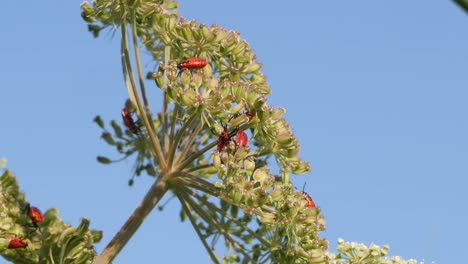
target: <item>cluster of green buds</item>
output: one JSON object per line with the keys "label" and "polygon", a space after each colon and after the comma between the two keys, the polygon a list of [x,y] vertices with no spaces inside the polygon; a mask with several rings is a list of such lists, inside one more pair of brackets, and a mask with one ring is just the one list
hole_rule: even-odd
{"label": "cluster of green buds", "polygon": [[15,263],[91,263],[96,255],[93,244],[99,242],[102,237],[101,232],[88,229],[89,223],[88,219],[83,219],[78,227],[72,227],[62,222],[58,217],[57,210],[51,209],[46,212],[38,225],[33,225],[30,218],[27,214],[24,209],[27,204],[24,194],[20,193],[16,179],[10,171],[6,170],[0,177],[0,254],[6,259]]}

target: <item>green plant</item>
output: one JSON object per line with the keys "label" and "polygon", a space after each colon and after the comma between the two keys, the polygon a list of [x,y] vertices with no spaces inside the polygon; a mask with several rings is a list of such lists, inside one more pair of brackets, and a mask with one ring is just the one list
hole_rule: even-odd
{"label": "green plant", "polygon": [[[86,2],[81,5],[83,19],[88,23],[89,31],[96,37],[105,29],[120,31],[122,70],[129,97],[125,107],[130,112],[135,112],[141,125],[137,130],[130,125],[122,127],[112,119],[109,128],[99,115],[94,120],[102,130],[102,138],[125,158],[135,157],[135,175],[145,174],[156,179],[141,203],[100,255],[96,257],[91,245],[100,240],[100,232],[88,231],[86,219],[77,229],[65,226],[58,219],[53,209],[47,212],[38,237],[28,229],[22,230],[20,224],[28,219],[18,210],[26,203],[9,171],[0,180],[6,210],[1,227],[11,233],[15,224],[19,231],[13,233],[17,236],[27,236],[31,246],[16,250],[7,249],[7,237],[1,249],[5,257],[18,263],[64,263],[110,263],[121,250],[165,194],[172,191],[182,206],[181,219],[190,221],[214,263],[410,263],[397,258],[386,259],[387,247],[382,249],[372,245],[368,248],[360,244],[339,242],[337,254],[328,252],[328,240],[319,237],[319,232],[324,230],[325,222],[320,209],[308,203],[303,194],[292,186],[290,175],[306,174],[310,169],[309,164],[298,157],[299,145],[283,115],[285,110],[268,105],[267,100],[270,90],[250,47],[237,33],[215,25],[209,26],[186,20],[177,15],[177,2],[167,0],[95,0],[92,5]],[[141,64],[140,45],[154,58],[156,71],[144,75]],[[209,63],[201,69],[184,71],[178,64],[188,58],[201,58]],[[162,92],[161,103],[150,102],[147,95],[148,85],[147,76]],[[245,131],[251,139],[249,145],[239,144],[234,137],[238,131]],[[221,238],[228,250],[228,255],[220,256],[217,243]],[[106,157],[98,157],[98,161],[105,164],[114,162]],[[275,163],[280,168],[276,174],[270,171],[270,166]],[[82,262],[71,260],[76,255]]]}

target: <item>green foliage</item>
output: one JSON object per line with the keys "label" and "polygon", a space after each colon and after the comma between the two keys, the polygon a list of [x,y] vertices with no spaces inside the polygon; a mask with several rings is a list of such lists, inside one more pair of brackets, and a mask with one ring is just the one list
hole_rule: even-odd
{"label": "green foliage", "polygon": [[454,0],[455,4],[456,3],[467,12],[468,12],[468,1],[466,0]]}
{"label": "green foliage", "polygon": [[[34,226],[25,209],[28,205],[23,194],[19,192],[19,188],[16,179],[12,173],[7,169],[0,178],[0,254],[6,259],[15,263],[20,263],[24,264],[33,263],[74,263],[78,264],[91,263],[96,255],[93,244],[99,242],[102,236],[101,232],[88,229],[90,222],[86,219],[82,219],[79,227],[72,227],[62,222],[58,217],[58,213],[56,209],[49,209],[44,215],[44,220],[38,224],[37,228]],[[9,248],[10,241],[16,237],[27,243],[27,246],[23,248]]]}

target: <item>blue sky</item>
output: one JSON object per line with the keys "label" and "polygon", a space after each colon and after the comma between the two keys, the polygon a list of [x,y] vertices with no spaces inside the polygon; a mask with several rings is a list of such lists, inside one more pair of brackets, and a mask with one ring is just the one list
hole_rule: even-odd
{"label": "blue sky", "polygon": [[[466,202],[468,198],[468,125],[467,114],[468,16],[450,1],[317,1],[273,2],[247,1],[225,2],[205,1],[180,1],[180,15],[207,24],[216,24],[240,32],[256,52],[273,93],[269,98],[269,104],[286,108],[286,116],[301,144],[301,157],[310,162],[313,168],[310,174],[293,178],[299,188],[307,181],[306,190],[322,209],[327,221],[327,231],[321,235],[328,238],[333,249],[339,236],[348,241],[391,245],[390,254],[438,263],[459,263],[464,253],[468,219]],[[79,1],[45,1],[22,5],[5,1],[3,8],[0,49],[1,116],[0,156],[8,159],[8,167],[17,175],[21,188],[31,203],[43,209],[57,207],[64,222],[76,225],[81,217],[90,218],[92,227],[104,231],[104,239],[96,248],[101,251],[140,201],[152,181],[149,177],[138,178],[132,188],[126,186],[133,166],[129,161],[106,167],[94,161],[97,155],[118,156],[99,138],[100,130],[91,121],[99,113],[105,120],[120,119],[120,109],[127,95],[121,75],[118,38],[109,33],[94,40],[80,17]],[[154,211],[114,263],[210,263],[190,224],[179,222],[179,207],[174,199],[163,212]]]}

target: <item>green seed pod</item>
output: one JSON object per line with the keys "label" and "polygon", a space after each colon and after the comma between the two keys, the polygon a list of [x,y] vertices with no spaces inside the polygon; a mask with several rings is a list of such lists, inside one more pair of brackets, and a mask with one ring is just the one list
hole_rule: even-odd
{"label": "green seed pod", "polygon": [[266,98],[263,96],[259,96],[261,97],[258,97],[255,101],[253,105],[253,109],[256,110],[257,110],[261,109],[266,102]]}
{"label": "green seed pod", "polygon": [[172,40],[171,36],[168,34],[167,33],[159,35],[161,42],[165,44],[166,46],[171,44]]}
{"label": "green seed pod", "polygon": [[244,70],[244,73],[248,74],[256,72],[262,67],[262,64],[258,63],[252,63],[248,65],[247,65]]}
{"label": "green seed pod", "polygon": [[113,162],[108,158],[103,156],[102,156],[98,156],[97,159],[98,162],[104,164],[109,164]]}
{"label": "green seed pod", "polygon": [[163,76],[161,72],[156,72],[158,73],[154,73],[152,76],[154,79],[157,86],[162,89],[164,85],[164,81]]}
{"label": "green seed pod", "polygon": [[211,30],[211,29],[205,26],[206,25],[201,25],[200,27],[201,33],[203,37],[207,43],[212,43],[215,38],[215,36]]}
{"label": "green seed pod", "polygon": [[170,2],[166,2],[165,5],[165,9],[169,10],[173,10],[178,8],[178,3],[175,1],[168,1]]}
{"label": "green seed pod", "polygon": [[101,135],[101,136],[106,142],[107,143],[110,145],[115,145],[115,142],[111,134],[107,132],[103,132]]}
{"label": "green seed pod", "polygon": [[180,80],[183,86],[188,86],[190,84],[191,80],[191,72],[188,70],[183,70],[180,74]]}
{"label": "green seed pod", "polygon": [[100,116],[98,114],[94,119],[93,121],[97,123],[100,128],[104,128],[104,123]]}
{"label": "green seed pod", "polygon": [[292,173],[298,175],[298,174],[302,174],[310,172],[311,168],[309,163],[307,162],[303,162],[299,164],[300,165],[294,167],[292,171]]}
{"label": "green seed pod", "polygon": [[236,56],[241,56],[244,52],[248,45],[245,41],[240,41],[242,42],[237,43],[237,45],[233,48],[231,53]]}
{"label": "green seed pod", "polygon": [[241,201],[242,201],[244,197],[242,193],[239,191],[234,191],[233,195],[232,196],[233,201],[235,205],[239,205]]}
{"label": "green seed pod", "polygon": [[213,28],[213,33],[215,36],[213,43],[218,43],[225,39],[227,33],[226,29],[217,27],[218,26],[214,26],[215,28],[211,27]]}
{"label": "green seed pod", "polygon": [[194,38],[192,34],[192,29],[187,26],[186,26],[182,28],[182,34],[185,39],[185,41],[189,42],[193,42],[194,40]]}
{"label": "green seed pod", "polygon": [[206,79],[207,78],[211,77],[212,73],[212,68],[210,64],[208,63],[202,70],[203,75]]}
{"label": "green seed pod", "polygon": [[286,111],[284,108],[280,107],[276,109],[275,109],[273,113],[272,114],[271,118],[274,120],[279,120],[283,115]]}
{"label": "green seed pod", "polygon": [[167,16],[165,22],[165,26],[166,30],[172,32],[174,29],[175,28],[178,17],[178,16],[174,14],[170,14],[172,15]]}
{"label": "green seed pod", "polygon": [[191,83],[190,85],[195,88],[199,88],[201,86],[202,82],[203,78],[202,80],[202,75],[197,72],[194,71],[191,77]]}

